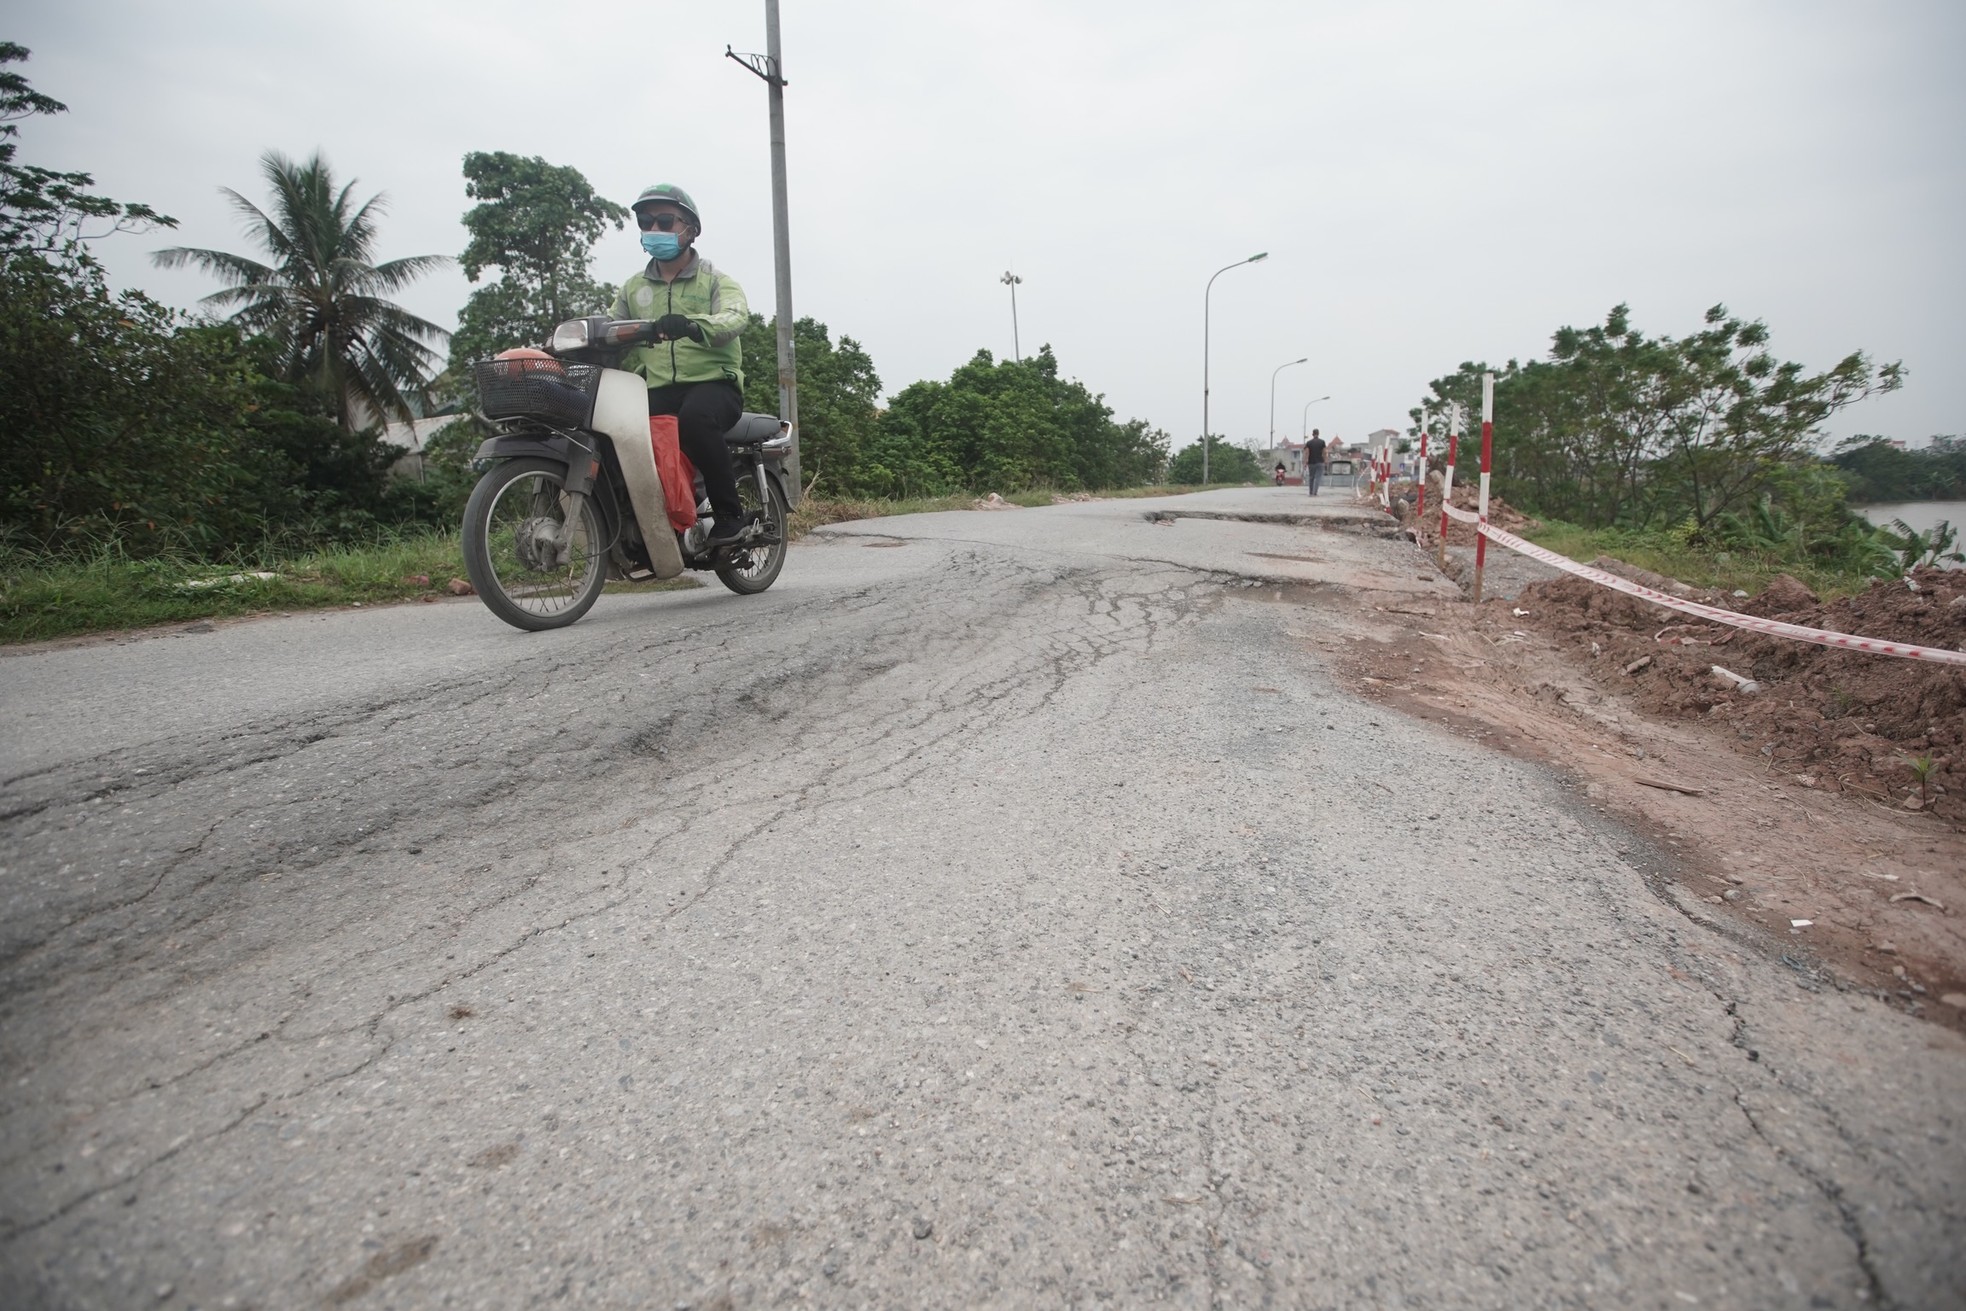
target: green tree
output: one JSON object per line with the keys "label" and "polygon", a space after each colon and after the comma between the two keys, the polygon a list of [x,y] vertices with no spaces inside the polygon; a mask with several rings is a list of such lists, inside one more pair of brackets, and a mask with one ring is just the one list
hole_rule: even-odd
{"label": "green tree", "polygon": [[73,258],[81,255],[82,243],[118,231],[144,231],[157,226],[174,227],[176,221],[140,204],[123,204],[92,193],[93,178],[86,173],[57,171],[16,162],[19,119],[66,112],[66,105],[33,89],[23,74],[6,66],[26,61],[31,52],[16,43],[0,41],[0,260],[35,252],[57,258]]}
{"label": "green tree", "polygon": [[[808,317],[794,320],[794,347],[798,370],[799,443],[803,477],[823,495],[853,495],[866,493],[869,480],[880,481],[867,467],[868,454],[876,439],[881,384],[871,359],[857,341],[843,335],[835,344],[826,325]],[[742,338],[746,410],[767,414],[778,412],[775,323],[753,313]]]}
{"label": "green tree", "polygon": [[1957,437],[1934,436],[1927,447],[1905,450],[1884,438],[1860,434],[1839,444],[1831,461],[1849,483],[1851,500],[1860,504],[1924,500],[1948,500],[1966,497],[1966,442]]}
{"label": "green tree", "polygon": [[84,243],[109,232],[172,222],[145,206],[120,204],[92,194],[90,175],[16,163],[20,118],[64,112],[63,104],[34,90],[22,74],[5,66],[26,60],[26,49],[0,42],[0,375],[8,378],[0,399],[0,529],[11,544],[42,550],[109,540],[203,542],[225,536],[232,492],[244,478],[233,434],[247,412],[243,360],[232,333],[188,330],[173,311],[137,293],[112,294]]}
{"label": "green tree", "polygon": [[1841,409],[1871,395],[1893,391],[1902,385],[1903,369],[1897,362],[1874,368],[1862,352],[1851,353],[1827,372],[1811,375],[1797,362],[1778,362],[1766,349],[1770,335],[1764,324],[1732,318],[1723,305],[1707,311],[1704,330],[1675,343],[1677,359],[1661,390],[1667,414],[1656,444],[1663,493],[1683,505],[1699,528],[1705,529],[1721,515],[1761,494],[1777,469],[1812,450],[1822,422]]}
{"label": "green tree", "polygon": [[[1256,456],[1245,448],[1226,441],[1218,437],[1209,443],[1208,458],[1208,477],[1212,483],[1246,483],[1263,481],[1265,475]],[[1174,455],[1167,468],[1168,481],[1179,484],[1196,485],[1202,482],[1203,448],[1198,440]]]}
{"label": "green tree", "polygon": [[[110,546],[138,554],[169,548],[215,558],[252,550],[272,536],[309,542],[364,535],[394,513],[384,490],[384,470],[393,455],[374,436],[341,430],[315,393],[277,381],[277,342],[245,339],[237,325],[197,323],[137,292],[113,293],[86,243],[114,231],[169,221],[143,206],[119,204],[87,193],[88,174],[14,167],[12,122],[0,125],[0,375],[10,379],[0,403],[0,533],[10,545],[43,552]],[[3,69],[26,53],[0,44],[0,117],[60,111],[59,104],[32,91],[20,74]]]}
{"label": "green tree", "polygon": [[0,518],[14,544],[41,551],[120,540],[142,550],[165,544],[210,550],[239,534],[239,489],[251,480],[239,452],[239,435],[250,406],[248,373],[235,334],[226,329],[185,329],[171,310],[137,293],[111,295],[92,264],[64,270],[35,258],[15,258],[0,267],[0,372],[10,380],[0,394]]}
{"label": "green tree", "polygon": [[477,283],[487,270],[498,270],[498,278],[470,294],[451,342],[450,369],[461,377],[471,363],[513,346],[542,344],[556,324],[583,315],[606,312],[613,292],[590,276],[594,244],[611,228],[622,229],[630,214],[626,208],[597,195],[579,170],[505,152],[472,152],[463,159],[466,197],[479,202],[462,216],[469,238],[459,262],[468,280]]}
{"label": "green tree", "polygon": [[965,487],[975,490],[1012,490],[1046,486],[1068,489],[1137,485],[1158,479],[1166,463],[1166,436],[1142,421],[1115,424],[1110,407],[1078,381],[1060,378],[1056,358],[1048,345],[1023,361],[998,361],[987,351],[980,351],[945,383],[925,381],[911,385],[891,400],[870,467],[868,491],[891,495],[916,495]]}
{"label": "green tree", "polygon": [[327,399],[340,425],[351,430],[382,418],[412,418],[412,397],[424,391],[438,357],[431,345],[449,334],[386,298],[449,261],[446,256],[424,255],[374,263],[378,221],[386,200],[381,193],[358,205],[353,198],[354,182],[337,188],[330,167],[318,153],[299,165],[275,150],[262,156],[262,171],[274,197],[271,215],[229,188],[222,189],[273,262],[269,264],[221,251],[180,247],[157,252],[152,259],[163,268],[191,265],[233,283],[202,302],[215,307],[237,306],[230,320],[249,334],[269,336],[278,346],[284,380],[313,389]]}
{"label": "green tree", "polygon": [[[1533,512],[1590,526],[1689,521],[1695,533],[1712,536],[1729,514],[1740,517],[1765,496],[1804,495],[1805,482],[1783,476],[1796,463],[1811,461],[1823,420],[1860,399],[1901,386],[1901,365],[1875,366],[1856,352],[1828,371],[1812,375],[1797,363],[1778,363],[1769,352],[1766,325],[1731,317],[1722,305],[1708,311],[1702,330],[1682,338],[1646,337],[1630,326],[1628,309],[1620,304],[1599,327],[1558,329],[1548,359],[1496,368],[1470,362],[1432,384],[1425,408],[1437,415],[1457,400],[1468,418],[1459,457],[1464,478],[1477,460],[1481,374],[1495,373],[1495,488],[1504,498]],[[1806,511],[1819,517],[1820,497]]]}

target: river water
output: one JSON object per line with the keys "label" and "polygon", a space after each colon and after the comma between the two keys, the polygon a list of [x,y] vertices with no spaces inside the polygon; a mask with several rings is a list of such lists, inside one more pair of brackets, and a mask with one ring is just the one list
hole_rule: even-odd
{"label": "river water", "polygon": [[1946,521],[1966,535],[1966,501],[1921,501],[1917,502],[1866,505],[1853,507],[1875,526],[1890,526],[1894,520],[1900,519],[1921,532],[1928,531],[1940,521]]}
{"label": "river water", "polygon": [[[1918,502],[1865,505],[1853,507],[1875,526],[1887,527],[1899,519],[1921,532],[1929,532],[1939,521],[1944,521],[1960,531],[1961,538],[1966,540],[1966,501],[1922,501]],[[1966,543],[1955,543],[1954,549],[1966,549]],[[1959,564],[1947,563],[1945,567],[1960,568]]]}

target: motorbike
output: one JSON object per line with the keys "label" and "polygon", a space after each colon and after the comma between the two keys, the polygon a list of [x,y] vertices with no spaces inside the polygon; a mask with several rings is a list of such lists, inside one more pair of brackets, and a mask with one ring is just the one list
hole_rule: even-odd
{"label": "motorbike", "polygon": [[569,626],[589,611],[612,576],[638,581],[675,577],[687,569],[712,571],[727,588],[739,594],[763,593],[776,580],[785,560],[789,508],[784,465],[793,445],[789,426],[773,415],[745,413],[724,436],[736,467],[741,501],[753,521],[734,545],[706,546],[713,525],[699,475],[694,488],[697,520],[681,532],[675,529],[651,431],[646,385],[640,376],[617,367],[626,350],[657,341],[654,322],[594,316],[559,324],[543,350],[518,350],[473,365],[482,418],[491,430],[473,463],[490,465],[473,488],[464,511],[462,547],[467,575],[488,610],[516,628],[537,631]]}

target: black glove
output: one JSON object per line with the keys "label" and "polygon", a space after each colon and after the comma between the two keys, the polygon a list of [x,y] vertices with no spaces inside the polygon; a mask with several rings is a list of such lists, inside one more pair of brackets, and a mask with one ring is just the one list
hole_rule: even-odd
{"label": "black glove", "polygon": [[656,320],[653,326],[657,340],[672,340],[687,338],[700,342],[704,341],[704,333],[702,327],[682,314],[668,314]]}

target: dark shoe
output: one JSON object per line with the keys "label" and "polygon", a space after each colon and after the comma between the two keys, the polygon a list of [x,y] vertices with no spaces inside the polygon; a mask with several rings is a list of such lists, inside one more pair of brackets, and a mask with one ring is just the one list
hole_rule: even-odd
{"label": "dark shoe", "polygon": [[757,511],[745,511],[729,522],[720,519],[716,521],[704,543],[706,549],[728,546],[738,543],[758,520]]}

